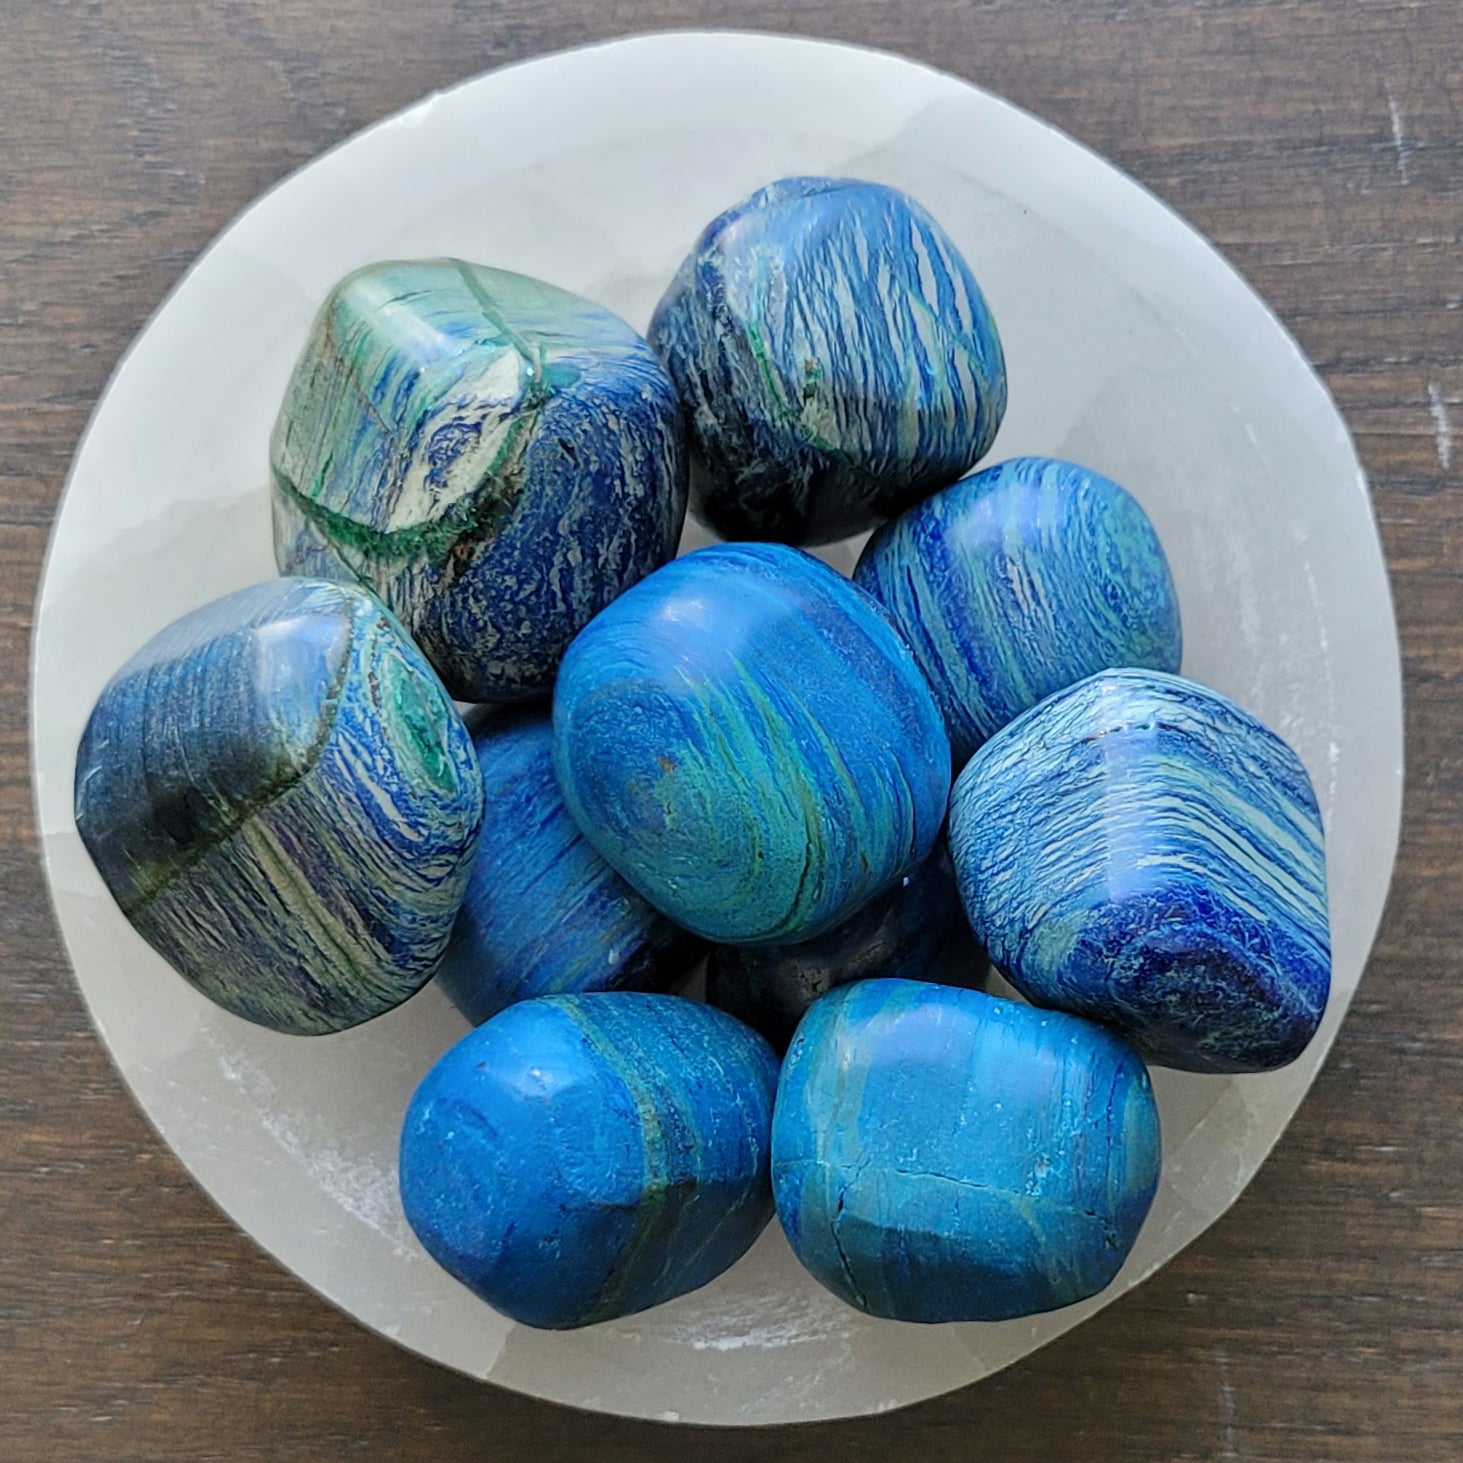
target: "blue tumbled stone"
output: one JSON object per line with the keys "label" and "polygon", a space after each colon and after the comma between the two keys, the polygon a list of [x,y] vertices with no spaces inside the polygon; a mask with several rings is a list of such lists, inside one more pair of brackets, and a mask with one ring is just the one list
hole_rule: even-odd
{"label": "blue tumbled stone", "polygon": [[659,570],[602,612],[569,647],[554,695],[555,765],[568,808],[592,844],[649,901],[687,929],[723,943],[784,943],[820,935],[894,883],[931,849],[942,825],[948,789],[949,749],[941,715],[913,659],[875,602],[812,556],[781,545],[725,544],[701,549]]}
{"label": "blue tumbled stone", "polygon": [[779,1052],[785,1051],[802,1016],[818,997],[837,986],[876,977],[931,981],[974,988],[986,980],[987,960],[971,933],[959,899],[952,864],[943,838],[924,861],[843,923],[820,936],[794,945],[714,946],[707,964],[706,999],[762,1033]]}
{"label": "blue tumbled stone", "polygon": [[1160,1165],[1159,1122],[1148,1074],[1139,1058],[1117,1038],[1088,1022],[966,990],[895,980],[872,980],[836,990],[815,1003],[799,1028],[783,1066],[773,1125],[773,1182],[778,1214],[795,1254],[817,1279],[858,1309],[880,1317],[917,1322],[1006,1319],[1051,1310],[1095,1295],[1112,1281],[1136,1239],[1156,1189]]}
{"label": "blue tumbled stone", "polygon": [[400,1193],[407,1218],[432,1258],[496,1309],[528,1325],[562,1330],[620,1317],[672,1299],[711,1281],[744,1253],[772,1217],[769,1177],[770,1126],[777,1076],[777,1058],[761,1038],[720,1011],[673,996],[614,992],[532,999],[513,1006],[464,1037],[426,1075],[407,1109],[400,1146]]}
{"label": "blue tumbled stone", "polygon": [[282,579],[237,591],[186,616],[161,631],[111,679],[90,715],[76,758],[76,825],[102,877],[129,921],[181,974],[219,1005],[254,1022],[290,1033],[319,1034],[355,1025],[402,1003],[431,977],[457,915],[483,815],[482,782],[469,736],[439,680],[400,626],[374,597],[357,588],[308,579]]}
{"label": "blue tumbled stone", "polygon": [[483,776],[487,817],[460,912],[437,981],[468,1020],[478,1025],[515,1001],[537,996],[618,989],[661,990],[684,972],[701,950],[701,942],[671,922],[630,888],[586,841],[564,805],[552,765],[552,730],[547,710],[535,706],[476,715],[468,721]]}
{"label": "blue tumbled stone", "polygon": [[724,537],[816,544],[865,530],[960,476],[990,448],[1006,405],[1006,375],[1001,343],[980,286],[950,237],[918,203],[895,188],[853,180],[801,176],[770,184],[718,217],[705,229],[657,308],[649,332],[688,408],[697,475],[693,490],[696,512]]}
{"label": "blue tumbled stone", "polygon": [[1182,638],[1177,597],[1162,546],[1142,507],[1118,484],[1074,463],[1028,456],[989,467],[922,502],[877,532],[861,555],[854,580],[886,606],[917,659],[946,715],[957,767],[992,733],[1046,696],[1109,667],[1145,667],[1175,673],[1181,664]]}
{"label": "blue tumbled stone", "polygon": [[358,582],[374,590],[407,626],[456,698],[501,702],[546,694],[567,641],[607,602],[673,555],[686,510],[687,470],[682,413],[673,385],[649,346],[619,318],[595,304],[539,280],[454,259],[377,263],[347,276],[326,301],[289,385],[271,443],[275,550],[280,571]]}
{"label": "blue tumbled stone", "polygon": [[966,911],[995,963],[1028,1000],[1098,1019],[1120,1031],[1153,1063],[1204,1072],[1264,1071],[1290,1063],[1307,1046],[1323,1015],[1329,990],[1330,962],[1322,823],[1310,779],[1293,750],[1258,720],[1216,692],[1176,677],[1137,669],[1096,675],[1041,703],[984,743],[957,780],[951,807],[951,845]]}

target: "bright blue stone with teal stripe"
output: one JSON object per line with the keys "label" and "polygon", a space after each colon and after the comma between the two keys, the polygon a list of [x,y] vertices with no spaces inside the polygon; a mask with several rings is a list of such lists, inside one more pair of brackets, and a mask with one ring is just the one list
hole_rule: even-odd
{"label": "bright blue stone with teal stripe", "polygon": [[407,1109],[400,1146],[401,1196],[407,1219],[431,1256],[493,1307],[516,1320],[541,1328],[572,1328],[631,1314],[703,1286],[739,1259],[770,1220],[770,1128],[778,1061],[763,1039],[718,1010],[672,996],[611,992],[535,999],[516,1004],[466,1036],[427,1073]]}
{"label": "bright blue stone with teal stripe", "polygon": [[1135,1242],[1156,1190],[1160,1166],[1159,1121],[1148,1075],[1140,1059],[1119,1038],[1088,1022],[966,990],[898,980],[872,980],[840,988],[815,1003],[797,1032],[784,1063],[773,1125],[773,1182],[778,1214],[794,1252],[815,1277],[853,1306],[875,1316],[913,1322],[1001,1320],[1057,1309],[1096,1294],[1112,1281]]}
{"label": "bright blue stone with teal stripe", "polygon": [[547,707],[538,706],[478,711],[468,719],[490,809],[461,908],[437,978],[440,986],[475,1025],[516,1001],[537,996],[620,989],[659,990],[681,976],[702,950],[701,942],[675,925],[626,884],[584,838],[564,804],[552,766],[552,731]]}
{"label": "bright blue stone with teal stripe", "polygon": [[592,845],[644,897],[682,926],[719,943],[793,943],[832,928],[890,886],[929,852],[942,826],[949,784],[949,747],[941,715],[913,659],[877,604],[824,564],[797,549],[772,544],[722,544],[695,551],[658,571],[621,597],[581,632],[564,659],[554,695],[554,762],[567,806]]}
{"label": "bright blue stone with teal stripe", "polygon": [[657,307],[648,332],[687,406],[698,473],[693,488],[695,510],[722,537],[818,544],[870,528],[960,476],[989,450],[1004,412],[1007,388],[1003,353],[995,322],[973,272],[948,234],[919,203],[895,188],[851,179],[795,177],[770,184],[710,222]]}
{"label": "bright blue stone with teal stripe", "polygon": [[482,782],[470,738],[442,684],[400,625],[373,596],[358,588],[315,580],[282,578],[226,595],[166,627],[115,674],[91,714],[77,754],[75,804],[77,828],[108,888],[137,931],[202,993],[238,1016],[286,1032],[314,1035],[350,1027],[400,1004],[432,977],[463,897],[483,815]]}
{"label": "bright blue stone with teal stripe", "polygon": [[951,806],[951,845],[965,909],[994,961],[1027,999],[1104,1022],[1127,1036],[1144,1056],[1158,1064],[1206,1072],[1264,1071],[1284,1065],[1302,1053],[1323,1017],[1331,981],[1323,828],[1311,781],[1295,751],[1256,718],[1209,688],[1172,676],[1135,669],[1096,675],[1050,698],[997,733],[972,758],[956,783]]}
{"label": "bright blue stone with teal stripe", "polygon": [[1051,458],[1025,457],[988,467],[927,499],[878,531],[866,546],[855,572],[855,581],[884,604],[912,649],[946,715],[957,767],[991,734],[1044,697],[1099,671],[1113,667],[1142,667],[1177,673],[1182,658],[1181,612],[1162,544],[1141,505],[1119,485],[1085,467]]}

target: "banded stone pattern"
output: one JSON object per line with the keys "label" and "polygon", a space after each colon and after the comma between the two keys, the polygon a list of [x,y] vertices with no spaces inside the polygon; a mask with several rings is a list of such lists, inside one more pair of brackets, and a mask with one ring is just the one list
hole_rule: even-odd
{"label": "banded stone pattern", "polygon": [[914,1322],[1002,1320],[1068,1306],[1107,1287],[1131,1249],[1156,1191],[1160,1164],[1159,1120],[1146,1068],[1123,1042],[1093,1024],[971,991],[900,980],[871,980],[838,989],[813,1005],[794,1039],[783,1068],[773,1128],[773,1181],[778,1213],[793,1250],[814,1276],[853,1306],[875,1316]]}
{"label": "banded stone pattern", "polygon": [[897,189],[857,180],[799,176],[772,183],[709,223],[657,307],[648,333],[687,405],[698,474],[694,489],[696,513],[725,538],[820,543],[863,531],[956,479],[989,450],[1004,412],[1007,392],[1004,358],[995,322],[974,274],[949,236],[921,205]]}
{"label": "banded stone pattern", "polygon": [[1161,673],[1124,669],[1088,678],[1012,722],[980,748],[959,777],[952,798],[950,837],[961,893],[974,929],[1009,980],[1031,1001],[1100,1019],[1127,1036],[1148,1061],[1208,1073],[1262,1071],[1285,1065],[1301,1053],[1319,1025],[1329,992],[1330,964],[1323,829],[1310,779],[1292,748],[1250,714],[1211,689]]}
{"label": "banded stone pattern", "polygon": [[682,413],[674,388],[654,353],[630,327],[606,309],[539,280],[454,259],[386,262],[357,271],[338,284],[318,316],[281,408],[271,444],[275,554],[281,572],[312,574],[369,586],[403,620],[457,699],[484,702],[545,695],[569,638],[606,603],[674,554],[686,510],[687,468]]}
{"label": "banded stone pattern", "polygon": [[406,1216],[427,1250],[441,1265],[499,1311],[531,1326],[564,1330],[627,1315],[705,1285],[743,1255],[773,1215],[769,1183],[770,1127],[778,1061],[763,1039],[716,1009],[668,995],[610,992],[522,1001],[462,1038],[427,1074],[407,1109],[400,1149],[401,1192]]}
{"label": "banded stone pattern", "polygon": [[475,713],[469,720],[489,811],[462,905],[437,980],[466,1017],[477,1025],[516,1001],[537,996],[618,989],[663,990],[699,956],[702,942],[676,926],[626,884],[584,838],[565,807],[552,766],[552,730],[547,709],[539,705]]}
{"label": "banded stone pattern", "polygon": [[780,1053],[785,1051],[800,1020],[816,999],[837,986],[876,977],[922,980],[978,988],[987,977],[987,959],[972,936],[961,905],[945,840],[940,838],[930,856],[842,924],[820,936],[794,945],[713,946],[707,965],[707,1000],[761,1032]]}
{"label": "banded stone pattern", "polygon": [[643,896],[682,926],[719,943],[784,943],[820,935],[886,889],[929,853],[941,829],[948,791],[949,747],[941,715],[912,657],[877,605],[843,577],[803,552],[782,545],[722,544],[695,551],[656,572],[609,607],[575,640],[564,660],[554,695],[554,763],[567,806],[592,845]]}
{"label": "banded stone pattern", "polygon": [[372,596],[354,587],[297,578],[267,582],[224,597],[166,627],[115,675],[92,711],[78,751],[75,796],[77,829],[122,911],[142,936],[205,995],[236,1015],[285,1032],[316,1034],[347,1028],[396,1006],[428,981],[448,939],[464,890],[483,815],[482,782],[469,736],[437,677],[395,619]]}

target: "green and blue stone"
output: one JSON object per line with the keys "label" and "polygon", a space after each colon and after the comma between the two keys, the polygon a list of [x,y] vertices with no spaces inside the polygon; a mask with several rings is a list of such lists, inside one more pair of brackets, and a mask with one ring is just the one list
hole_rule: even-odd
{"label": "green and blue stone", "polygon": [[487,817],[461,909],[438,974],[438,984],[468,1019],[478,1025],[514,1002],[537,996],[620,989],[661,990],[681,976],[702,951],[701,942],[671,922],[625,883],[584,838],[565,806],[552,766],[552,730],[547,709],[534,706],[478,710],[467,719],[484,781]]}
{"label": "green and blue stone", "polygon": [[1096,1295],[1112,1281],[1135,1242],[1156,1190],[1160,1168],[1159,1120],[1147,1070],[1125,1043],[1096,1025],[977,992],[917,982],[876,979],[836,989],[815,1003],[799,1028],[784,1062],[773,1124],[773,1183],[778,1214],[795,1255],[816,1278],[850,1304],[874,1316],[911,1322],[996,1321],[1050,1311]]}
{"label": "green and blue stone", "polygon": [[961,772],[952,797],[950,837],[961,893],[974,930],[1014,987],[1036,1004],[1075,1012],[1114,1027],[1155,1064],[1203,1072],[1255,1072],[1281,1067],[1301,1055],[1323,1017],[1331,981],[1323,827],[1311,782],[1296,752],[1257,719],[1215,691],[1170,675],[1127,668],[1091,677],[1041,703],[990,738]]}
{"label": "green and blue stone", "polygon": [[949,746],[941,714],[913,659],[878,605],[844,578],[802,551],[773,544],[721,544],[698,550],[656,571],[604,611],[573,641],[557,677],[553,707],[555,768],[569,811],[593,846],[645,898],[681,926],[719,943],[779,944],[808,939],[836,926],[897,881],[931,850],[943,824],[949,783]]}
{"label": "green and blue stone", "polygon": [[693,504],[698,515],[724,538],[819,543],[867,530],[958,478],[989,450],[1006,407],[1007,384],[1001,341],[978,282],[951,238],[920,204],[894,187],[848,179],[794,177],[770,184],[713,220],[702,233],[654,313],[647,337],[665,361],[688,410],[694,463]]}
{"label": "green and blue stone", "polygon": [[76,756],[75,813],[78,830],[104,881],[131,924],[175,969],[218,1005],[253,1022],[292,1034],[321,1034],[356,1025],[400,1004],[431,978],[458,914],[483,816],[482,782],[470,738],[439,679],[394,617],[363,589],[291,577],[240,590],[185,616],[156,635],[108,682],[90,716]]}
{"label": "green and blue stone", "polygon": [[456,699],[479,702],[519,700],[546,694],[567,642],[604,604],[673,555],[686,510],[687,468],[682,412],[672,383],[648,345],[618,317],[587,300],[530,277],[449,259],[377,263],[351,274],[333,290],[316,320],[283,402],[271,442],[275,551],[279,570],[359,583],[373,590],[407,626]]}
{"label": "green and blue stone", "polygon": [[552,1330],[578,1327],[631,1314],[703,1286],[740,1258],[771,1219],[770,1128],[779,1064],[762,1038],[716,1009],[669,995],[605,992],[533,999],[517,1003],[464,1037],[425,1076],[407,1110],[400,1145],[400,1187],[405,1214],[429,1255],[495,1309],[524,1324]]}
{"label": "green and blue stone", "polygon": [[1177,673],[1183,652],[1179,605],[1163,548],[1143,508],[1119,484],[1074,463],[1027,456],[986,468],[927,499],[878,531],[865,548],[853,577],[885,606],[913,651],[946,715],[957,767],[990,735],[1043,698],[1091,674],[1113,667],[1143,667]]}

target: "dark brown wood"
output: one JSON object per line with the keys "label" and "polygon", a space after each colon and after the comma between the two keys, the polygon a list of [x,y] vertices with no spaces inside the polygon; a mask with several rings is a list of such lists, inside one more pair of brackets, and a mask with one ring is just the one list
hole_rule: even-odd
{"label": "dark brown wood", "polygon": [[[597,0],[75,0],[0,2],[0,655],[6,690],[0,714],[0,1459],[259,1460],[527,1457],[886,1458],[1034,1460],[1456,1460],[1463,1457],[1463,643],[1463,6],[1455,0],[808,0],[785,22],[783,4]],[[75,442],[116,358],[194,255],[260,190],[329,144],[434,88],[502,62],[613,33],[691,24],[793,29],[883,46],[944,65],[1049,118],[1132,171],[1215,239],[1289,323],[1337,396],[1371,474],[1399,610],[1409,703],[1409,784],[1402,856],[1377,953],[1333,1057],[1288,1135],[1234,1211],[1156,1278],[1082,1328],[992,1381],[886,1418],[793,1430],[701,1433],[586,1416],[458,1379],[369,1335],[305,1291],[213,1211],[134,1109],[89,1027],[56,940],[39,872],[29,800],[24,683],[32,598],[52,510]]]}

